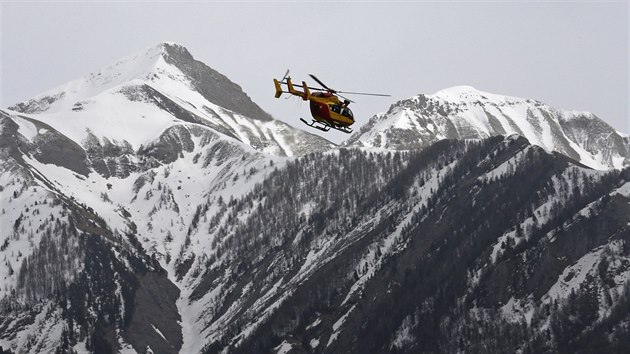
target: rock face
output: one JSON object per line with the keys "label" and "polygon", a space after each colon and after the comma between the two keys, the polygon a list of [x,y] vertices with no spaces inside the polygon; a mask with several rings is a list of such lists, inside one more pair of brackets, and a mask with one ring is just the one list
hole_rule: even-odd
{"label": "rock face", "polygon": [[504,96],[483,92],[468,86],[460,86],[440,91],[432,95],[419,95],[392,105],[387,113],[376,115],[346,142],[346,146],[365,146],[392,149],[411,149],[431,144],[442,139],[481,139],[498,135],[518,134],[527,138],[531,143],[542,147],[549,151],[557,151],[596,169],[621,168],[630,164],[628,138],[615,130],[603,121],[591,113],[555,109],[537,101]]}
{"label": "rock face", "polygon": [[190,79],[193,89],[198,92],[210,102],[239,114],[264,121],[271,121],[273,118],[252,101],[242,90],[240,86],[232,82],[225,76],[212,69],[203,63],[194,59],[187,49],[176,44],[165,43],[164,46],[165,54],[164,58],[166,62],[177,67]]}
{"label": "rock face", "polygon": [[[531,100],[531,118],[507,114],[522,103],[486,96],[494,103],[472,104],[486,113],[488,127],[469,114],[471,103],[453,103],[449,94],[400,102],[385,115],[377,116],[344,148],[255,114],[257,105],[246,105],[238,87],[194,59],[182,46],[163,44],[14,107],[18,111],[0,110],[0,347],[19,353],[56,352],[218,353],[527,352],[628,351],[630,334],[630,168],[602,170],[587,168],[584,151],[599,151],[598,158],[618,161],[617,149],[627,148],[628,137],[603,139],[609,127],[590,115],[556,115]],[[541,134],[535,145],[525,137],[538,126]],[[497,136],[487,128],[502,134],[518,130],[522,135]],[[225,87],[228,97],[214,92]],[[249,111],[236,111],[231,103]]]}

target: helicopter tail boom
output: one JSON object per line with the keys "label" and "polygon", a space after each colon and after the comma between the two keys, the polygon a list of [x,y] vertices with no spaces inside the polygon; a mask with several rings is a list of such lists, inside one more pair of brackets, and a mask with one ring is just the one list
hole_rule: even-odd
{"label": "helicopter tail boom", "polygon": [[[303,80],[301,85],[296,85],[297,87],[301,87],[305,90],[303,91],[296,90],[292,82],[290,77],[286,77],[286,82],[285,80],[279,81],[277,79],[273,79],[275,88],[275,98],[280,98],[283,93],[289,93],[296,96],[300,97],[305,101],[309,99],[311,95],[310,89]],[[281,85],[283,84],[287,85],[288,91],[284,91]]]}
{"label": "helicopter tail boom", "polygon": [[290,93],[297,96],[302,97],[302,99],[306,101],[309,97],[310,95],[310,91],[308,87],[304,81],[302,82],[302,86],[304,90],[303,92],[301,91],[296,90],[293,85],[289,76],[286,83],[288,87],[289,93]]}
{"label": "helicopter tail boom", "polygon": [[281,87],[280,82],[276,79],[274,79],[274,83],[276,91],[275,94],[275,98],[278,98],[282,95],[283,91]]}

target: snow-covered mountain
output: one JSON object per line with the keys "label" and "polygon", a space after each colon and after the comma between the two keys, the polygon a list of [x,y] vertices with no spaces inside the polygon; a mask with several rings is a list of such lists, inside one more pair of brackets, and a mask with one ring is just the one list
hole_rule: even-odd
{"label": "snow-covered mountain", "polygon": [[459,86],[439,91],[432,95],[421,94],[411,98],[397,102],[385,113],[377,114],[345,143],[348,146],[374,147],[390,149],[410,149],[429,145],[441,139],[483,139],[491,136],[517,134],[526,137],[531,143],[542,147],[548,151],[559,152],[593,168],[601,169],[620,168],[630,164],[630,143],[627,136],[617,131],[591,113],[556,109],[537,101],[486,93],[469,86]]}
{"label": "snow-covered mountain", "polygon": [[[61,338],[74,330],[68,327],[68,313],[55,302],[44,301],[49,294],[77,286],[83,292],[73,300],[80,310],[95,314],[75,316],[83,331],[95,328],[99,304],[109,303],[104,312],[113,317],[144,319],[119,329],[120,333],[82,335],[73,345],[80,351],[82,345],[91,345],[93,335],[106,341],[108,348],[145,348],[149,342],[154,351],[172,350],[175,341],[181,346],[182,333],[176,301],[180,290],[175,286],[176,270],[188,259],[201,259],[214,240],[206,234],[197,236],[191,221],[199,217],[199,207],[209,199],[229,202],[246,193],[267,174],[284,165],[289,157],[331,149],[335,144],[273,119],[250,100],[237,84],[192,57],[184,47],[170,43],[161,44],[125,58],[96,72],[0,111],[0,126],[2,166],[0,177],[2,239],[0,277],[0,301],[9,307],[27,305],[31,310],[22,322],[13,322],[15,317],[2,317],[0,346],[20,352],[47,351],[60,345]],[[156,297],[148,306],[165,306],[164,315],[173,321],[165,322],[155,316],[124,314],[137,299],[133,296]],[[112,265],[109,273],[95,268],[95,261]],[[224,204],[210,206],[205,212],[214,213]],[[171,344],[157,343],[165,337]],[[41,331],[48,334],[35,339]]]}
{"label": "snow-covered mountain", "polygon": [[[516,135],[469,140],[445,140],[408,146],[336,147],[329,142],[271,119],[232,82],[196,60],[181,46],[165,43],[0,112],[0,349],[20,353],[79,352],[112,353],[213,353],[522,352],[577,351],[584,347],[610,352],[625,350],[630,333],[630,168],[595,171],[561,154],[552,153]],[[591,122],[574,119],[571,124],[572,137],[585,145],[596,145]]]}
{"label": "snow-covered mountain", "polygon": [[228,137],[253,147],[257,150],[273,154],[290,156],[328,149],[334,145],[322,138],[293,128],[288,125],[273,119],[249,98],[240,87],[221,74],[193,58],[186,48],[173,43],[161,43],[156,46],[124,58],[85,77],[65,84],[8,108],[29,118],[38,120],[54,127],[61,133],[81,145],[105,139],[124,150],[137,150],[156,140],[169,128],[186,123],[206,126]]}

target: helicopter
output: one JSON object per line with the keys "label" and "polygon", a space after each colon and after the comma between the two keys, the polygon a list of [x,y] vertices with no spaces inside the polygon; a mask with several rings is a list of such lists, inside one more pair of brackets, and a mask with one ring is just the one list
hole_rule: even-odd
{"label": "helicopter", "polygon": [[[292,83],[288,69],[284,76],[281,80],[273,79],[276,91],[274,96],[279,99],[283,93],[288,93],[300,97],[305,101],[310,101],[310,109],[313,120],[309,124],[304,118],[299,119],[308,126],[327,132],[330,128],[346,133],[353,133],[350,127],[355,121],[352,111],[347,107],[353,101],[341,95],[341,93],[346,94],[360,95],[381,96],[389,97],[391,95],[383,94],[365,93],[355,92],[339,91],[328,87],[323,82],[310,73],[309,76],[319,84],[323,88],[309,87],[304,80],[301,85]],[[288,91],[283,90],[282,85],[286,85]],[[299,86],[303,91],[294,88]]]}

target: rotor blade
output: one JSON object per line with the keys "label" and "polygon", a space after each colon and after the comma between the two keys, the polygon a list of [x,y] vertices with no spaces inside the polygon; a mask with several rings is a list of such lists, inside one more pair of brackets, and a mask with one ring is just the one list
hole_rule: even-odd
{"label": "rotor blade", "polygon": [[336,93],[337,95],[345,100],[349,101],[351,103],[356,103],[352,100],[348,99],[348,98],[341,95],[337,93]]}
{"label": "rotor blade", "polygon": [[[321,91],[330,91],[325,89],[320,88],[316,88],[308,86],[307,86],[310,90]],[[297,84],[293,84],[294,87],[299,87],[304,88],[304,86],[302,85]]]}
{"label": "rotor blade", "polygon": [[[329,91],[329,90],[321,88],[317,88],[309,86],[307,86],[310,90],[321,91]],[[295,87],[305,88],[303,87],[305,86],[298,84],[291,84]],[[283,84],[288,85],[286,81],[282,81],[279,83]]]}
{"label": "rotor blade", "polygon": [[344,91],[338,91],[330,88],[325,85],[325,84],[312,74],[308,75],[312,78],[323,87],[329,91],[333,93],[340,93],[351,94],[362,95],[379,96],[386,97],[390,97],[392,96],[387,94],[369,93],[354,92]]}
{"label": "rotor blade", "polygon": [[378,96],[387,97],[391,97],[391,95],[387,94],[369,93],[354,92],[342,91],[336,91],[336,93],[340,93],[357,95],[361,95]]}
{"label": "rotor blade", "polygon": [[335,93],[333,92],[337,92],[335,90],[331,89],[328,87],[316,77],[312,74],[310,74],[308,75],[324,88],[329,91]]}

